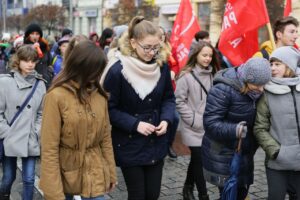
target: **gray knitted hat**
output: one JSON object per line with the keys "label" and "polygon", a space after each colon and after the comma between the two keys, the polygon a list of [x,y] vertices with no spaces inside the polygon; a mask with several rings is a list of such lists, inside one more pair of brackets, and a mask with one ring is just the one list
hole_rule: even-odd
{"label": "gray knitted hat", "polygon": [[263,58],[250,58],[248,61],[240,66],[238,71],[240,77],[243,82],[258,85],[263,85],[270,81],[271,77],[271,70],[269,61]]}
{"label": "gray knitted hat", "polygon": [[297,67],[300,63],[300,51],[291,46],[282,46],[284,47],[280,47],[274,50],[272,54],[270,55],[270,59],[275,58],[279,60],[283,63],[287,65],[294,73],[296,73]]}

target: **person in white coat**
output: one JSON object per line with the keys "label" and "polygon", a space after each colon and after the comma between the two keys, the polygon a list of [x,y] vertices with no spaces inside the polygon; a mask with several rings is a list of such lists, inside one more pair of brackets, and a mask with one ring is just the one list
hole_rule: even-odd
{"label": "person in white coat", "polygon": [[[38,55],[35,49],[30,45],[24,45],[18,49],[12,58],[11,65],[12,71],[8,74],[4,74],[0,76],[0,137],[3,141],[5,155],[3,159],[2,167],[3,173],[0,189],[0,200],[9,200],[12,185],[16,177],[17,157],[22,157],[22,169],[23,187],[22,200],[32,200],[33,198],[34,181],[35,173],[35,163],[36,159],[40,154],[40,133],[42,114],[42,105],[43,97],[46,91],[45,83],[41,76],[35,70],[36,63],[38,59]],[[37,83],[35,91],[31,98],[14,122],[11,124],[15,115],[31,92],[37,81]]]}
{"label": "person in white coat", "polygon": [[183,143],[188,146],[191,152],[191,159],[188,168],[187,175],[183,190],[183,200],[195,200],[193,193],[194,184],[196,184],[199,195],[199,199],[204,200],[210,199],[207,194],[206,184],[203,175],[202,169],[201,146],[204,133],[203,120],[203,114],[205,109],[207,93],[212,86],[213,80],[213,76],[219,68],[219,62],[217,58],[217,54],[211,44],[203,41],[201,41],[197,44],[196,44],[191,52],[186,65],[182,70],[176,83],[177,87],[175,92],[176,100],[176,107],[179,113],[181,121],[180,128]]}

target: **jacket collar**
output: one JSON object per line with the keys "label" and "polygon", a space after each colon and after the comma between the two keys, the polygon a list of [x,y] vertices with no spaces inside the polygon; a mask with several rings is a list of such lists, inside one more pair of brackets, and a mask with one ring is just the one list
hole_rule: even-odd
{"label": "jacket collar", "polygon": [[40,79],[43,80],[39,74],[35,71],[34,71],[30,74],[27,76],[26,77],[22,76],[20,72],[16,70],[12,70],[13,76],[19,89],[29,88],[32,87],[36,79]]}
{"label": "jacket collar", "polygon": [[212,73],[212,67],[210,66],[206,69],[202,68],[198,65],[197,65],[191,70],[196,74],[208,74]]}
{"label": "jacket collar", "polygon": [[[275,94],[286,94],[291,92],[291,87],[287,85],[283,85],[275,83],[271,81],[269,83],[265,85],[264,89],[269,92]],[[300,92],[300,84],[295,85],[295,88],[297,92]]]}
{"label": "jacket collar", "polygon": [[[77,96],[77,90],[81,89],[80,88],[80,84],[77,82],[73,80],[71,80],[68,82],[63,84],[62,87],[63,87],[69,90],[73,93],[74,93],[75,96]],[[87,90],[89,94],[93,94],[98,92],[98,91],[96,87],[91,87],[93,88],[88,88]]]}

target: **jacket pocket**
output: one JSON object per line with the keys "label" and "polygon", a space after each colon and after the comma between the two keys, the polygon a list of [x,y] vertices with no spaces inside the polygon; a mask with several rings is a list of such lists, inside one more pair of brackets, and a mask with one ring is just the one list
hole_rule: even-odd
{"label": "jacket pocket", "polygon": [[63,171],[62,174],[62,180],[64,192],[66,194],[80,194],[82,190],[82,172],[81,168],[78,169],[70,171]]}
{"label": "jacket pocket", "polygon": [[290,146],[281,145],[279,153],[276,159],[274,160],[269,160],[268,163],[268,167],[272,169],[281,170],[289,170],[300,171],[300,145],[298,144],[294,145],[288,145]]}

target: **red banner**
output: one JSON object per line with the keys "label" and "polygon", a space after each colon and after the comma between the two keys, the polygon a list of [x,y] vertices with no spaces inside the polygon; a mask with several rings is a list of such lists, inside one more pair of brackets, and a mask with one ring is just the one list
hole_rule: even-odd
{"label": "red banner", "polygon": [[170,41],[172,48],[172,52],[173,56],[177,61],[180,68],[181,68],[185,65],[188,58],[190,47],[191,44],[195,34],[196,33],[201,30],[200,29],[200,25],[198,23],[196,16],[195,16],[191,5],[190,0],[181,0],[181,1],[177,15],[175,21],[172,31],[172,35],[171,36]]}
{"label": "red banner", "polygon": [[247,61],[254,53],[258,51],[259,47],[258,42],[258,31],[259,27],[269,22],[269,18],[264,0],[228,0],[226,5],[225,10],[219,44],[219,50],[224,54],[235,67]]}
{"label": "red banner", "polygon": [[291,14],[292,10],[292,4],[291,0],[286,0],[286,5],[284,11],[284,17],[289,16]]}

